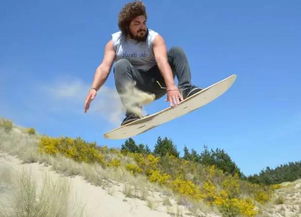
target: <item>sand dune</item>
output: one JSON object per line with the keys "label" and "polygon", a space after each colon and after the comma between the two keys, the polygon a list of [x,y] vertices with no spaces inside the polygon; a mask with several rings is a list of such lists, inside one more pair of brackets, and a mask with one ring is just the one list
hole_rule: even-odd
{"label": "sand dune", "polygon": [[301,179],[295,180],[297,181],[282,183],[281,186],[283,187],[277,190],[276,189],[273,199],[270,203],[265,205],[262,210],[263,210],[263,213],[259,216],[264,217],[301,217]]}
{"label": "sand dune", "polygon": [[[123,192],[124,184],[120,183],[115,185],[109,189],[104,189],[101,187],[90,184],[80,176],[69,177],[59,174],[51,169],[51,166],[47,166],[37,163],[28,163],[24,164],[17,158],[6,153],[0,152],[0,164],[2,168],[5,167],[6,169],[17,173],[23,171],[28,171],[30,174],[32,179],[40,186],[43,181],[43,177],[46,175],[52,179],[59,180],[67,180],[71,188],[69,203],[69,207],[73,210],[75,206],[80,206],[84,208],[84,216],[89,217],[152,217],[187,216],[193,216],[183,206],[177,206],[175,211],[172,207],[168,208],[163,206],[158,203],[156,205],[156,200],[158,201],[160,197],[159,192],[153,194],[153,198],[154,204],[150,206],[149,201],[142,200],[137,198],[128,198]],[[218,217],[220,215],[212,214],[206,214],[204,213],[198,216]],[[151,207],[155,205],[155,209]]]}

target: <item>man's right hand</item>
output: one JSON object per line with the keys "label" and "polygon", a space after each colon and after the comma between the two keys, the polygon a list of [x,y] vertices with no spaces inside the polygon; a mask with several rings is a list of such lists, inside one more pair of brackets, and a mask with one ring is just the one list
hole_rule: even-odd
{"label": "man's right hand", "polygon": [[86,113],[88,110],[90,106],[90,104],[95,97],[96,97],[97,93],[98,92],[94,89],[90,89],[86,98],[84,106],[84,112]]}
{"label": "man's right hand", "polygon": [[168,89],[167,92],[167,99],[166,101],[170,102],[170,106],[173,107],[177,106],[182,100],[183,102],[183,98],[180,92],[179,93],[179,89],[175,87],[174,89]]}

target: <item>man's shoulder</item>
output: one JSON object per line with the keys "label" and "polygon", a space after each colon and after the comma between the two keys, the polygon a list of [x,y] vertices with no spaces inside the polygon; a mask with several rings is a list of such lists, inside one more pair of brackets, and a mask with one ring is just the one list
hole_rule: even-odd
{"label": "man's shoulder", "polygon": [[152,29],[148,29],[149,33],[154,35],[158,35],[159,33],[156,31]]}
{"label": "man's shoulder", "polygon": [[121,36],[121,31],[116,32],[112,33],[112,38],[120,38]]}
{"label": "man's shoulder", "polygon": [[122,35],[121,31],[119,31],[112,34],[112,39],[111,39],[113,43],[114,48],[119,42],[120,44],[120,42]]}
{"label": "man's shoulder", "polygon": [[148,40],[150,44],[153,44],[156,37],[157,35],[158,37],[159,33],[151,29],[148,29],[149,34],[148,35]]}

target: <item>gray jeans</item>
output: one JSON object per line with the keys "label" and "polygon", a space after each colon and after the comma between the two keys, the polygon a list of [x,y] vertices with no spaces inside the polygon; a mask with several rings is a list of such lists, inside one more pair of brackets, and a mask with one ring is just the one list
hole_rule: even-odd
{"label": "gray jeans", "polygon": [[[148,71],[144,71],[136,69],[127,59],[120,59],[115,63],[114,70],[115,84],[117,90],[120,96],[125,90],[126,84],[131,82],[135,82],[137,88],[145,92],[156,94],[155,95],[156,100],[166,94],[166,89],[163,88],[166,86],[163,78],[157,65],[153,67]],[[177,77],[179,89],[184,89],[191,86],[191,75],[189,66],[187,58],[183,50],[177,47],[172,47],[168,52],[168,61],[171,67],[174,77]],[[122,101],[126,99],[121,99]],[[159,86],[158,81],[160,84]]]}

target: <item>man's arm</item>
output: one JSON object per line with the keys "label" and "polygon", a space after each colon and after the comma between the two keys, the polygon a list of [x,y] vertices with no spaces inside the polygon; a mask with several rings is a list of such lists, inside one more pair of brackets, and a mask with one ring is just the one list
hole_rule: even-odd
{"label": "man's arm", "polygon": [[154,40],[153,45],[153,49],[155,58],[160,71],[164,79],[167,89],[167,101],[169,101],[171,106],[174,106],[180,103],[183,99],[175,83],[173,78],[173,74],[170,66],[168,62],[167,51],[167,49],[163,37],[159,35],[157,35]]}
{"label": "man's arm", "polygon": [[103,60],[102,60],[101,64],[97,67],[94,77],[94,78],[91,89],[92,88],[98,90],[100,89],[103,84],[106,80],[108,76],[115,57],[115,51],[113,47],[113,42],[111,41],[109,41],[106,45],[105,47]]}
{"label": "man's arm", "polygon": [[103,59],[101,63],[97,68],[95,73],[93,82],[85,101],[84,108],[85,113],[89,108],[91,101],[96,97],[97,91],[98,90],[99,90],[106,80],[110,72],[113,62],[115,58],[115,51],[113,47],[113,43],[111,39],[106,45],[104,51],[104,55]]}

